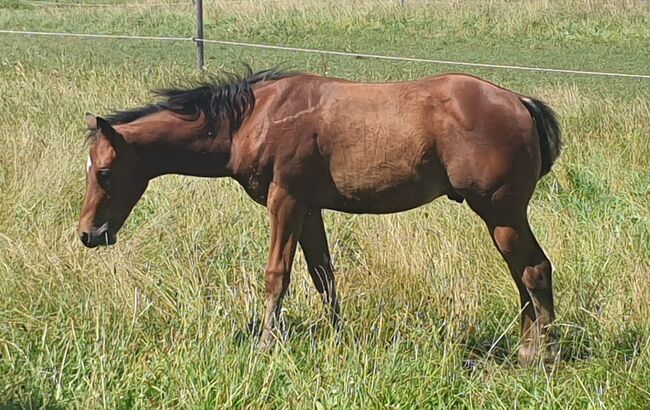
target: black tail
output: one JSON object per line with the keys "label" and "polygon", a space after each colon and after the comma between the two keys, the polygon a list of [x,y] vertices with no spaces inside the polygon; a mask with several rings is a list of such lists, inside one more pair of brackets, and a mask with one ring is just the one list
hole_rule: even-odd
{"label": "black tail", "polygon": [[562,146],[561,133],[560,127],[555,113],[550,107],[540,100],[522,96],[520,99],[535,121],[540,147],[542,163],[541,167],[540,178],[549,173],[554,162],[560,154]]}

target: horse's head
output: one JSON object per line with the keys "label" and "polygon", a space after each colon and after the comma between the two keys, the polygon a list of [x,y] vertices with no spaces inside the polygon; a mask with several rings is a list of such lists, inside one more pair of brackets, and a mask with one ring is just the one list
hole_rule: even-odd
{"label": "horse's head", "polygon": [[116,235],[133,208],[144,192],[148,183],[148,179],[143,173],[138,158],[137,150],[114,128],[105,120],[90,114],[86,114],[86,120],[92,141],[89,150],[89,154],[86,166],[86,192],[82,207],[78,230],[79,237],[85,246],[92,248],[101,245],[113,245],[116,241]]}

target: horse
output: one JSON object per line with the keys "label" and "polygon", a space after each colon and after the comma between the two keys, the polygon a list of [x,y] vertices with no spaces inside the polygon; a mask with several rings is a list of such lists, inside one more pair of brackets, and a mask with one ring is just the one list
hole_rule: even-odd
{"label": "horse", "polygon": [[442,196],[466,204],[485,222],[494,245],[504,259],[519,292],[521,312],[519,362],[525,364],[552,359],[555,336],[550,328],[555,318],[552,282],[552,265],[533,234],[527,216],[528,203],[540,178],[549,173],[562,148],[561,133],[556,113],[543,102],[466,74],[448,74],[401,82],[365,83],[274,69],[255,72],[249,69],[242,75],[214,78],[192,86],[153,91],[157,99],[141,108],[114,112],[104,118],[87,113],[85,117],[90,144],[86,168],[86,190],[77,231],[82,244],[89,248],[115,244],[118,232],[152,179],[167,174],[234,178],[254,201],[266,207],[270,220],[270,247],[265,275],[265,311],[259,345],[263,350],[272,346],[298,243],[302,249],[310,274],[335,326],[341,314],[322,213],[325,209],[357,214],[384,214],[410,210]]}

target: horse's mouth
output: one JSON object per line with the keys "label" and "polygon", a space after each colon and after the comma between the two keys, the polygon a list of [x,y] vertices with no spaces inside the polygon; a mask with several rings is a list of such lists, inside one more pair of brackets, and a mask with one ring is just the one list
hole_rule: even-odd
{"label": "horse's mouth", "polygon": [[99,246],[106,246],[115,244],[117,239],[116,234],[110,232],[106,223],[102,227],[94,232],[82,232],[80,235],[80,239],[84,245],[88,248],[95,248]]}

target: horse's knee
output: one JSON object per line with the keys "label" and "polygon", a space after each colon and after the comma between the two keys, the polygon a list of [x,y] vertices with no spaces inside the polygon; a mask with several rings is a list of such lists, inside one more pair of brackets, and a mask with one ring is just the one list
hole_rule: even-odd
{"label": "horse's knee", "polygon": [[534,266],[527,266],[524,270],[522,278],[522,281],[528,290],[539,291],[551,289],[551,280],[552,270],[550,262],[547,260],[543,260],[542,262]]}
{"label": "horse's knee", "polygon": [[267,293],[276,294],[281,292],[286,283],[288,283],[288,274],[285,268],[281,266],[269,266],[266,270],[265,282],[266,288]]}

